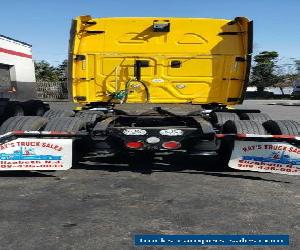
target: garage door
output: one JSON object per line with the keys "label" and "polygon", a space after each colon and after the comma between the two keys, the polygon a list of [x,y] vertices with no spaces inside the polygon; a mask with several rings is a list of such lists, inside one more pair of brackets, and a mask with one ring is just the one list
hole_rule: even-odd
{"label": "garage door", "polygon": [[6,92],[10,90],[11,88],[10,68],[10,66],[9,65],[1,64],[0,65],[0,96],[2,96],[3,92]]}

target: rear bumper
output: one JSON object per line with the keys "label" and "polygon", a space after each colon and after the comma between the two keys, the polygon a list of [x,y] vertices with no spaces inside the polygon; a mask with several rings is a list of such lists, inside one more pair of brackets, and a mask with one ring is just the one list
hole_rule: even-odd
{"label": "rear bumper", "polygon": [[[141,151],[148,151],[153,153],[160,152],[186,153],[192,155],[216,155],[220,148],[222,141],[231,142],[227,145],[233,146],[235,141],[248,141],[277,143],[282,142],[288,143],[296,147],[300,146],[300,136],[282,135],[265,135],[243,134],[204,134],[200,131],[196,129],[186,129],[188,130],[181,129],[185,132],[180,136],[163,136],[159,134],[160,128],[152,129],[147,129],[147,134],[143,135],[126,135],[122,134],[122,129],[118,129],[114,131],[107,136],[100,136],[92,137],[92,148],[101,152],[107,152],[108,154],[112,154],[125,151],[138,153]],[[179,148],[170,149],[163,146],[164,143],[171,141],[179,142],[180,146]],[[140,142],[144,145],[139,148],[126,147],[128,142]],[[150,138],[156,138],[158,142],[154,143],[149,143],[146,141]]]}
{"label": "rear bumper", "polygon": [[[226,144],[233,147],[229,163],[229,167],[241,170],[245,170],[295,175],[300,175],[300,136],[282,135],[263,135],[241,134],[217,134],[210,140],[202,138],[189,136],[188,138],[183,137],[181,142],[185,141],[189,143],[189,147],[170,150],[162,148],[132,149],[125,148],[125,141],[117,137],[104,137],[98,136],[93,138],[89,135],[84,133],[46,132],[30,131],[15,131],[0,136],[0,171],[15,170],[66,170],[72,167],[73,151],[75,156],[78,152],[73,148],[78,140],[81,147],[88,145],[94,150],[84,149],[96,157],[103,156],[111,156],[119,152],[138,153],[142,151],[147,151],[157,153],[182,153],[204,155],[213,155],[217,152],[222,141],[231,143]],[[83,144],[83,140],[76,139],[83,139],[89,142],[88,144]],[[194,139],[190,141],[187,139]]]}
{"label": "rear bumper", "polygon": [[[177,135],[161,135],[162,131],[169,130],[161,127],[151,128],[140,128],[138,129],[142,134],[137,135],[125,134],[129,129],[128,127],[124,128],[113,128],[109,130],[105,136],[95,135],[90,138],[94,149],[105,152],[114,153],[127,151],[132,152],[148,151],[153,153],[158,152],[177,152],[193,154],[201,154],[201,152],[205,152],[205,154],[215,154],[219,147],[219,143],[216,139],[213,133],[203,134],[203,132],[196,128],[185,128],[175,129],[183,134]],[[134,148],[130,146],[134,143],[142,146]],[[166,146],[173,143],[174,144],[174,148]],[[178,147],[175,146],[177,143]]]}

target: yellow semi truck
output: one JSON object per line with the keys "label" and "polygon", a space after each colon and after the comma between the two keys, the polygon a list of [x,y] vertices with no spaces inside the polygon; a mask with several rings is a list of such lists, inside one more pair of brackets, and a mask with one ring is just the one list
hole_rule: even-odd
{"label": "yellow semi truck", "polygon": [[[89,16],[80,16],[73,20],[70,34],[69,57],[69,88],[70,98],[81,107],[71,112],[51,110],[43,117],[13,117],[4,122],[0,128],[4,156],[7,158],[13,148],[26,146],[36,150],[39,159],[44,159],[41,155],[46,155],[55,161],[48,160],[46,164],[41,160],[33,167],[28,166],[27,170],[56,169],[69,169],[72,165],[72,155],[78,155],[79,150],[84,151],[90,157],[110,157],[121,153],[139,155],[145,152],[152,154],[159,153],[184,153],[188,155],[220,155],[232,168],[292,174],[300,174],[300,167],[297,162],[288,159],[296,159],[300,151],[299,146],[300,124],[294,121],[275,121],[258,110],[231,109],[227,107],[243,103],[249,76],[251,62],[253,27],[252,22],[244,17],[237,17],[232,20],[201,18],[137,17],[115,18],[93,18]],[[185,104],[197,105],[197,110],[178,114],[159,104],[172,104],[178,106]],[[152,112],[129,113],[118,107],[131,102],[137,112],[142,104],[152,104]],[[19,163],[20,167],[9,167],[14,170],[24,168]],[[2,164],[4,169],[8,169],[7,164]]]}

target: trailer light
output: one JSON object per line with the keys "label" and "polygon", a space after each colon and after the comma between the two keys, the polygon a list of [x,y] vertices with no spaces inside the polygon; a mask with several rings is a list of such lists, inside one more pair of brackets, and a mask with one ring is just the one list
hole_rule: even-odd
{"label": "trailer light", "polygon": [[162,145],[163,148],[168,149],[177,149],[181,147],[181,144],[179,142],[173,141],[167,141],[169,142],[164,142]]}
{"label": "trailer light", "polygon": [[164,129],[166,130],[162,130],[159,132],[161,135],[168,136],[179,136],[183,135],[183,131],[179,129]]}
{"label": "trailer light", "polygon": [[160,139],[157,137],[150,137],[146,139],[146,142],[150,144],[154,144],[160,142]]}
{"label": "trailer light", "polygon": [[143,147],[144,145],[144,143],[139,141],[130,141],[132,142],[127,142],[126,145],[127,148],[135,149],[139,149]]}
{"label": "trailer light", "polygon": [[124,131],[123,129],[123,134],[128,135],[146,135],[147,133],[147,131],[142,129],[125,129]]}

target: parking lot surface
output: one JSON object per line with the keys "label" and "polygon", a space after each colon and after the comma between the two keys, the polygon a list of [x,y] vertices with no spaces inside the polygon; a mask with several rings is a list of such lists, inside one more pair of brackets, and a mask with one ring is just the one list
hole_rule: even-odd
{"label": "parking lot surface", "polygon": [[[63,172],[0,172],[0,195],[0,235],[1,249],[135,249],[133,245],[133,235],[142,233],[155,234],[289,234],[291,238],[290,249],[299,249],[300,215],[299,205],[300,199],[300,177],[266,173],[247,172],[226,170],[219,167],[220,162],[216,159],[184,158],[179,157],[175,160],[155,158],[152,162],[142,162],[130,164],[124,159],[112,159],[97,163],[79,164],[70,170]],[[268,105],[272,101],[246,101],[242,108],[261,109],[275,119],[291,119],[300,121],[300,106]],[[50,106],[57,108],[72,108],[70,103],[55,103]]]}

